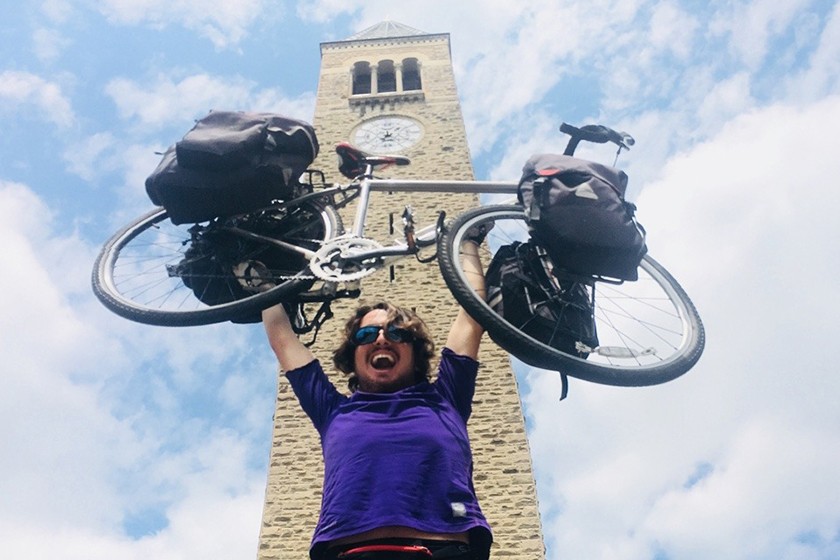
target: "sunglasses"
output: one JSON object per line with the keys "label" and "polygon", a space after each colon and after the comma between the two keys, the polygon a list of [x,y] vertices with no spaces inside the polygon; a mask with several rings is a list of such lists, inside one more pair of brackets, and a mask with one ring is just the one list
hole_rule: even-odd
{"label": "sunglasses", "polygon": [[374,325],[370,325],[358,329],[353,335],[352,340],[355,345],[364,345],[374,343],[379,335],[380,331],[384,330],[386,338],[393,342],[413,342],[414,336],[409,330],[391,325],[386,328]]}

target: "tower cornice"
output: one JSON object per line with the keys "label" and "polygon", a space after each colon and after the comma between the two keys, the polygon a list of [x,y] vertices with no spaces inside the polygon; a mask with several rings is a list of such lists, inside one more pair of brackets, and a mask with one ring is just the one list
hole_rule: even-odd
{"label": "tower cornice", "polygon": [[357,48],[418,44],[425,44],[437,42],[449,42],[450,33],[440,33],[438,34],[432,34],[416,35],[397,37],[389,37],[323,42],[320,45],[321,55],[326,51],[347,50]]}

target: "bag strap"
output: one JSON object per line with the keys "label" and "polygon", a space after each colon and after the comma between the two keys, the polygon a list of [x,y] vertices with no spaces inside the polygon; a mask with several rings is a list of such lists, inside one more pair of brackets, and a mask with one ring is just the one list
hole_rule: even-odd
{"label": "bag strap", "polygon": [[[528,250],[525,244],[521,244],[516,251],[516,256],[519,264],[517,276],[531,285],[536,287],[544,292],[550,288],[542,285],[537,279],[532,277],[534,272],[533,268],[533,264],[523,252]],[[568,395],[569,384],[567,374],[563,371],[558,371],[561,379],[561,393],[559,401],[566,399]],[[530,269],[531,275],[524,274],[520,271],[526,266]],[[537,254],[536,258],[539,262],[538,266],[543,267],[542,259],[542,255]],[[547,276],[552,274],[551,271],[543,269],[542,272]]]}
{"label": "bag strap", "polygon": [[548,182],[548,178],[540,176],[533,180],[533,194],[528,211],[528,221],[534,223],[540,220],[541,207],[547,204],[549,192]]}

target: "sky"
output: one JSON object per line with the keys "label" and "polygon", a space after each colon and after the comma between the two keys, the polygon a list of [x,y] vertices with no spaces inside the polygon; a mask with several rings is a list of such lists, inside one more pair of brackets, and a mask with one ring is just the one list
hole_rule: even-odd
{"label": "sky", "polygon": [[518,365],[548,557],[599,560],[840,559],[840,379],[831,361],[840,333],[838,188],[840,119],[840,4],[824,0],[522,0],[437,0],[399,3],[376,0],[34,0],[7,4],[0,29],[0,356],[0,557],[19,560],[255,558],[265,486],[276,380],[274,363],[260,327],[226,324],[184,329],[146,327],[109,314],[94,298],[89,287],[91,267],[100,246],[114,230],[151,207],[142,185],[164,149],[211,108],[266,109],[310,120],[314,107],[321,41],[340,40],[387,18],[430,33],[448,32],[470,147],[478,179],[515,180],[528,155],[562,147],[558,124],[598,122],[632,133],[637,144],[619,160],[630,177],[629,198],[637,203],[651,253],[679,279],[698,307],[708,333],[705,355],[690,373],[665,385],[630,390],[572,380],[569,398],[561,403],[558,374]]}

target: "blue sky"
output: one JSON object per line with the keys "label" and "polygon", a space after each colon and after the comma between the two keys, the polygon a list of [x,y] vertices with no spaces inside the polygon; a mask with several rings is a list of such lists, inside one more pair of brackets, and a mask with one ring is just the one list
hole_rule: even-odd
{"label": "blue sky", "polygon": [[635,390],[572,382],[570,399],[558,404],[559,382],[555,373],[519,368],[549,558],[635,559],[834,559],[840,557],[840,382],[832,358],[838,337],[840,237],[837,140],[840,123],[840,9],[836,2],[805,0],[712,1],[576,0],[427,2],[214,0],[47,0],[26,2],[5,11],[0,30],[0,295],[0,349],[5,367],[0,382],[0,548],[3,558],[124,559],[248,558],[256,555],[275,391],[275,367],[258,326],[218,325],[193,329],[144,328],[109,314],[90,294],[89,271],[100,245],[113,230],[150,207],[142,186],[162,150],[211,107],[273,110],[308,119],[313,111],[321,42],[340,39],[387,18],[430,32],[449,32],[472,155],[479,178],[514,180],[528,155],[561,146],[558,122],[600,122],[631,132],[638,144],[621,160],[631,178],[630,194],[648,231],[650,251],[681,279],[707,323],[708,350],[693,372],[667,385]]}

